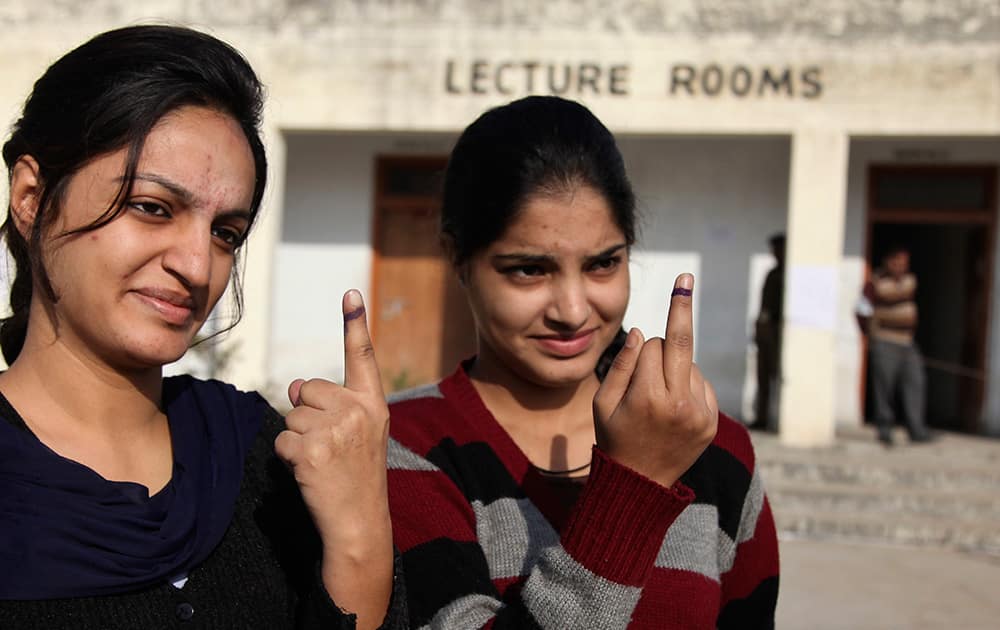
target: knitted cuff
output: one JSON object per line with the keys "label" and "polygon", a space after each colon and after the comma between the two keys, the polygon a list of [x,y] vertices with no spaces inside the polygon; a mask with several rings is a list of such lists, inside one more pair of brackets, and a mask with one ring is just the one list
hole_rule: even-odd
{"label": "knitted cuff", "polygon": [[587,483],[562,534],[562,547],[578,562],[594,573],[619,584],[640,586],[644,584],[653,565],[668,528],[684,508],[694,500],[694,493],[680,482],[668,489],[641,474],[613,460],[594,446],[592,468]]}

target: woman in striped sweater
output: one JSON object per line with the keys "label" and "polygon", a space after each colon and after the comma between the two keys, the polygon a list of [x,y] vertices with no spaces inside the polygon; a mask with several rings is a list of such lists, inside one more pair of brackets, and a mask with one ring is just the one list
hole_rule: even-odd
{"label": "woman in striped sweater", "polygon": [[445,178],[441,235],[476,320],[479,352],[442,381],[390,398],[389,492],[395,542],[403,555],[412,625],[453,628],[749,628],[773,626],[778,576],[777,544],[772,516],[754,465],[754,454],[745,428],[718,412],[714,392],[692,361],[692,276],[684,273],[675,280],[664,337],[645,340],[638,330],[620,333],[629,293],[628,255],[634,242],[634,196],[612,134],[582,105],[553,97],[530,97],[487,112],[463,132],[451,156]]}

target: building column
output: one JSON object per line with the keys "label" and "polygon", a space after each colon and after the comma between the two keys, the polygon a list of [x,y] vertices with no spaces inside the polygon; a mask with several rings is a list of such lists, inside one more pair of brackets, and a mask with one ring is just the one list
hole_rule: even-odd
{"label": "building column", "polygon": [[786,256],[785,298],[782,361],[782,382],[779,418],[779,436],[782,444],[804,447],[826,445],[833,442],[835,425],[836,368],[835,339],[839,289],[838,274],[843,252],[849,137],[841,130],[808,128],[796,130],[792,140]]}
{"label": "building column", "polygon": [[286,145],[280,129],[269,127],[264,130],[264,139],[268,161],[268,181],[261,207],[249,239],[242,252],[243,262],[242,278],[244,303],[242,320],[226,336],[219,350],[229,355],[217,378],[232,383],[244,390],[267,390],[269,348],[271,336],[271,309],[274,258],[281,235],[285,183]]}

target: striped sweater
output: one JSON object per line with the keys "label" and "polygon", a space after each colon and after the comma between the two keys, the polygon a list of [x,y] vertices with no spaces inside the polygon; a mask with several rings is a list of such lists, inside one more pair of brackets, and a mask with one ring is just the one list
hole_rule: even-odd
{"label": "striped sweater", "polygon": [[918,320],[918,312],[916,300],[917,280],[915,274],[907,273],[897,278],[881,268],[874,273],[871,280],[865,285],[864,294],[873,307],[870,328],[872,337],[885,341],[908,346],[913,342]]}
{"label": "striped sweater", "polygon": [[678,483],[667,489],[607,457],[595,446],[590,474],[566,521],[556,528],[557,503],[526,457],[490,414],[462,368],[436,384],[390,396],[389,496],[395,541],[402,554],[413,628],[772,628],[778,583],[778,548],[772,515],[754,464],[754,453],[745,427],[720,413],[717,438]]}

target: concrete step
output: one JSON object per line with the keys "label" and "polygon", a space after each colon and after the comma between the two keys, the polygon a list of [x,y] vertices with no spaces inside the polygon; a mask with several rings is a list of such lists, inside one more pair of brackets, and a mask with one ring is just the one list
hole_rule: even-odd
{"label": "concrete step", "polygon": [[783,478],[769,482],[765,476],[765,485],[771,501],[793,510],[814,510],[830,512],[895,515],[916,515],[992,520],[1000,522],[1000,493],[980,490],[947,490],[893,486],[862,486],[850,483],[830,482],[820,484],[793,482]]}
{"label": "concrete step", "polygon": [[774,509],[776,522],[780,538],[784,540],[806,539],[813,540],[875,543],[957,549],[1000,558],[1000,529],[995,522],[986,522],[945,517],[932,517],[908,515],[900,518],[885,514],[865,514],[793,509],[788,509],[778,505]]}
{"label": "concrete step", "polygon": [[799,483],[857,485],[879,488],[896,488],[901,487],[943,491],[953,490],[962,491],[1000,492],[1000,470],[978,466],[937,466],[923,462],[907,462],[881,461],[875,458],[865,459],[854,457],[836,461],[829,459],[800,460],[789,458],[771,458],[758,461],[759,470],[765,480],[776,480],[794,481]]}
{"label": "concrete step", "polygon": [[764,481],[782,539],[803,539],[907,545],[959,549],[1000,557],[1000,440],[944,433],[931,444],[908,445],[903,435],[897,436],[897,446],[888,450],[876,442],[874,431],[862,428],[839,434],[835,444],[823,448],[799,449],[783,446],[775,435],[753,433],[758,469]]}

